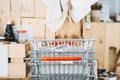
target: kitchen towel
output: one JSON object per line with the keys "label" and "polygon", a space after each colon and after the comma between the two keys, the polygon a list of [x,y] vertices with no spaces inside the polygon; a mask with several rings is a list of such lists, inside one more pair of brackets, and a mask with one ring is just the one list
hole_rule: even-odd
{"label": "kitchen towel", "polygon": [[6,45],[1,45],[0,43],[0,77],[8,77],[8,46]]}
{"label": "kitchen towel", "polygon": [[46,18],[46,26],[53,32],[57,31],[62,25],[64,22],[66,18],[68,9],[68,0],[42,0],[46,7],[46,13],[47,11]]}
{"label": "kitchen towel", "polygon": [[[52,32],[56,32],[63,24],[65,22],[66,18],[68,15],[69,12],[69,17],[73,19],[72,20],[76,23],[78,22],[83,18],[89,13],[91,9],[90,10],[90,6],[96,2],[98,1],[96,0],[43,0],[41,1],[45,4],[46,8],[46,14],[47,12],[46,17],[46,25]],[[68,9],[69,5],[73,6],[72,7],[72,9]],[[70,1],[71,3],[71,4],[69,3]]]}
{"label": "kitchen towel", "polygon": [[98,1],[96,0],[71,0],[71,4],[73,8],[72,9],[70,14],[71,14],[72,19],[76,24],[78,22],[83,18],[90,12],[91,8],[92,5]]}

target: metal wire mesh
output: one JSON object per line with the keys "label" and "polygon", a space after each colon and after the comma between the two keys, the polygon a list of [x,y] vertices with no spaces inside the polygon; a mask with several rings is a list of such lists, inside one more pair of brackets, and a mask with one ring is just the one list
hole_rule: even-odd
{"label": "metal wire mesh", "polygon": [[[31,50],[29,51],[30,57],[28,58],[30,61],[29,63],[31,71],[30,72],[29,76],[31,80],[91,80],[89,79],[94,80],[90,77],[94,77],[93,66],[94,68],[93,55],[94,51],[93,50],[93,46],[95,41],[93,40],[32,40],[30,41],[31,45]],[[65,60],[67,61],[61,60],[57,60],[50,61],[48,60],[42,61],[43,56],[45,58],[54,58],[59,57],[60,59],[64,58],[68,59],[72,57],[72,59],[77,57],[78,58],[82,58],[79,60]]]}

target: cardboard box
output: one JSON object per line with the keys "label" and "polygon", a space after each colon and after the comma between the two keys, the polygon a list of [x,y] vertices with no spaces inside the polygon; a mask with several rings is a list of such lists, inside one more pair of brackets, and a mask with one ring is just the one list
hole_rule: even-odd
{"label": "cardboard box", "polygon": [[24,57],[28,56],[28,50],[30,50],[30,46],[29,43],[24,43],[26,44],[10,44],[9,47],[9,53],[8,57],[17,57],[15,58],[20,57]]}

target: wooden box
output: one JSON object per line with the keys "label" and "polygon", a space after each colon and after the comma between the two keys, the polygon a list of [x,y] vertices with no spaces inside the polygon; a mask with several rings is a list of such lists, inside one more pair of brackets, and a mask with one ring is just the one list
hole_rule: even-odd
{"label": "wooden box", "polygon": [[[8,63],[8,77],[0,77],[0,80],[4,80],[5,79],[5,80],[7,79],[10,78],[11,80],[13,80],[13,79],[16,80],[16,78],[19,78],[22,79],[22,78],[26,80],[27,77],[30,70],[29,66],[27,65],[28,61],[25,62],[25,63]],[[12,79],[11,78],[12,78]]]}
{"label": "wooden box", "polygon": [[25,61],[23,57],[17,58],[19,57],[11,57],[13,58],[9,58],[10,63],[24,63],[24,61]]}
{"label": "wooden box", "polygon": [[8,66],[9,66],[8,69],[8,77],[11,78],[25,78],[27,75],[29,71],[29,68],[27,64],[28,62],[27,61],[24,63],[9,63]]}
{"label": "wooden box", "polygon": [[12,58],[15,58],[20,57],[18,58],[23,57],[29,56],[28,55],[28,51],[30,48],[30,47],[29,43],[24,43],[26,44],[10,44],[9,47],[9,55],[8,56]]}

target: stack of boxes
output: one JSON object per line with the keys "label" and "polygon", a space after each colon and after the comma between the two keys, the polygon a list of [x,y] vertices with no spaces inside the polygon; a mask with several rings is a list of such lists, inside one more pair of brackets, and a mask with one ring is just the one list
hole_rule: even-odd
{"label": "stack of boxes", "polygon": [[28,56],[27,51],[30,49],[29,44],[30,43],[26,43],[24,44],[10,44],[9,47],[9,56],[8,54],[9,58],[9,62],[10,62],[8,66],[9,66],[8,72],[9,72],[8,76],[11,78],[25,78],[27,73],[27,71],[30,71],[26,69],[28,69],[27,63],[28,62],[23,59]]}
{"label": "stack of boxes", "polygon": [[27,65],[28,61],[25,61],[25,58],[29,56],[28,55],[27,53],[29,49],[30,51],[30,48],[29,43],[24,43],[26,44],[8,44],[8,77],[6,78],[26,78],[27,74],[28,74],[29,68]]}

